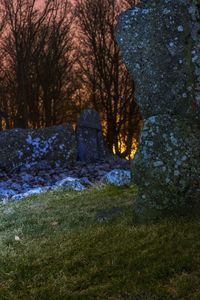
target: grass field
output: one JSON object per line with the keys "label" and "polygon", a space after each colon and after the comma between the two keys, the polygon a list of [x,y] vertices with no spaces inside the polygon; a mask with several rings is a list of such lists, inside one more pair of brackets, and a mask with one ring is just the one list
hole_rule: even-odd
{"label": "grass field", "polygon": [[106,299],[161,300],[175,299],[182,300],[200,300],[200,221],[183,221],[165,222],[153,225],[133,225],[132,220],[133,201],[136,194],[136,187],[119,188],[102,186],[81,193],[77,193],[68,191],[52,192],[30,198],[26,200],[8,204],[0,207],[0,300],[65,299]]}

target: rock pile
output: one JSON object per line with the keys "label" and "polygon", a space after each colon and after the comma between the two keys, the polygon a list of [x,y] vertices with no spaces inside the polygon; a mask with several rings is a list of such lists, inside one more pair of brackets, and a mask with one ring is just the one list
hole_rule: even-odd
{"label": "rock pile", "polygon": [[[56,190],[60,188],[68,188],[73,190],[80,191],[99,182],[105,182],[119,186],[119,182],[122,185],[128,184],[127,179],[130,178],[130,162],[124,159],[120,159],[119,157],[110,155],[103,161],[94,163],[76,162],[70,164],[66,167],[52,167],[49,163],[44,161],[37,165],[35,165],[31,168],[25,168],[25,167],[17,172],[13,173],[0,172],[0,204],[3,199],[10,199],[17,200],[22,199],[30,195],[38,194],[50,190]],[[119,176],[117,176],[116,172],[112,172],[113,169],[121,170]],[[108,176],[110,180],[107,180]]]}
{"label": "rock pile", "polygon": [[[0,202],[5,201],[8,199],[19,200],[31,195],[39,194],[43,192],[65,188],[77,191],[82,191],[87,187],[100,182],[105,182],[119,186],[130,183],[130,163],[126,160],[113,155],[109,154],[106,148],[102,133],[101,124],[98,113],[95,110],[89,109],[83,111],[78,121],[76,134],[68,124],[43,129],[31,130],[16,129],[4,131],[0,133]],[[110,172],[114,169],[120,169],[119,174],[115,172]]]}
{"label": "rock pile", "polygon": [[139,194],[135,207],[138,220],[143,221],[153,220],[168,216],[191,216],[200,215],[200,84],[200,29],[199,18],[196,1],[182,0],[155,0],[149,1],[141,0],[139,4],[123,14],[119,18],[116,30],[116,36],[126,64],[130,72],[134,77],[136,91],[135,96],[144,118],[144,126],[140,139],[139,148],[132,167],[133,179],[139,188]]}
{"label": "rock pile", "polygon": [[14,172],[18,170],[23,168],[28,169],[36,167],[44,168],[42,161],[47,161],[49,165],[53,167],[66,166],[76,160],[77,156],[76,141],[75,134],[72,128],[67,124],[56,126],[43,129],[27,130],[21,129],[5,130],[0,133],[0,170]]}
{"label": "rock pile", "polygon": [[9,171],[13,172],[29,168],[39,168],[44,169],[46,163],[54,167],[66,167],[77,160],[89,163],[101,161],[101,160],[106,158],[109,154],[104,141],[99,114],[93,109],[85,109],[82,112],[78,121],[76,132],[67,124],[40,129],[19,129],[7,130],[0,132],[0,170]]}

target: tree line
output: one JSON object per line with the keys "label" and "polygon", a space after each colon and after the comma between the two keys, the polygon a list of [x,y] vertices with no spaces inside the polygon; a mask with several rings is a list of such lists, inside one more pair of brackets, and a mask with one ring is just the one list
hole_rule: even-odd
{"label": "tree line", "polygon": [[120,56],[119,48],[115,40],[114,33],[117,14],[134,4],[134,0],[77,0],[75,5],[68,0],[46,0],[41,6],[37,0],[0,0],[0,131],[4,128],[38,128],[68,122],[74,125],[81,109],[88,107],[94,107],[100,114],[103,121],[104,132],[107,144],[110,150],[124,157],[129,156],[133,149],[134,143],[138,138],[142,122],[139,108],[134,99],[134,84],[127,71]]}

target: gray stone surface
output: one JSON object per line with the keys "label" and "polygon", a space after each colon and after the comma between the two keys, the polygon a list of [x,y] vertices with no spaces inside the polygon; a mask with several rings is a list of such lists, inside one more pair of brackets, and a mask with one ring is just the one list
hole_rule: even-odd
{"label": "gray stone surface", "polygon": [[[75,134],[71,127],[67,124],[56,126],[43,129],[30,130],[18,129],[8,130],[0,132],[0,170],[10,171],[14,171],[19,168],[24,169],[32,168],[37,167],[37,169],[44,169],[44,164],[46,167],[50,165],[53,166],[66,165],[76,160],[77,156],[76,141]],[[27,178],[23,179],[26,180]]]}
{"label": "gray stone surface", "polygon": [[14,194],[15,196],[15,192],[11,189],[5,188],[0,188],[0,201],[5,198],[8,198],[13,196]]}
{"label": "gray stone surface", "polygon": [[83,185],[79,179],[71,177],[67,177],[63,179],[62,180],[57,182],[55,186],[55,187],[60,188],[66,188],[71,189],[77,191],[82,191],[86,189],[84,185]]}
{"label": "gray stone surface", "polygon": [[186,0],[153,0],[151,1],[141,1],[141,4],[136,6],[121,16],[116,31],[117,39],[122,51],[125,62],[129,70],[134,77],[136,99],[141,109],[144,119],[153,115],[166,114],[176,114],[180,115],[184,118],[190,118],[200,120],[199,111],[196,106],[200,103],[200,83],[199,32],[200,26],[196,19],[197,11],[192,1]]}
{"label": "gray stone surface", "polygon": [[13,200],[21,200],[30,196],[37,195],[48,191],[49,189],[50,191],[50,187],[42,187],[38,188],[34,188],[30,189],[26,192],[20,194],[16,194],[10,198]]}
{"label": "gray stone surface", "polygon": [[101,127],[101,123],[100,118],[97,112],[93,109],[86,109],[84,110],[83,110],[78,121],[76,133],[77,140],[78,158],[81,161],[90,162],[94,162],[102,159],[105,158],[108,153],[106,147],[103,136]]}
{"label": "gray stone surface", "polygon": [[82,127],[91,128],[99,130],[101,130],[101,123],[99,115],[97,111],[93,109],[87,109],[83,110],[78,120],[78,127]]}
{"label": "gray stone surface", "polygon": [[133,179],[139,188],[139,194],[135,206],[137,219],[142,221],[153,220],[168,216],[190,216],[200,215],[200,28],[198,12],[195,1],[183,0],[154,0],[142,2],[120,16],[116,30],[116,36],[122,52],[127,67],[134,78],[136,91],[135,92],[136,100],[140,106],[144,119],[144,127],[141,134],[139,148],[132,166]]}
{"label": "gray stone surface", "polygon": [[126,170],[119,169],[115,169],[105,174],[104,178],[106,182],[112,185],[119,186],[121,186],[130,185],[131,181],[131,172]]}

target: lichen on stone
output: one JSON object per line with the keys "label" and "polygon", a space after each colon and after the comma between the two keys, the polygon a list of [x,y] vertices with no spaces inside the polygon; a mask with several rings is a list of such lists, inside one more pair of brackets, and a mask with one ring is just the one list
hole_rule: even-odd
{"label": "lichen on stone", "polygon": [[33,129],[20,129],[6,130],[0,133],[0,142],[1,146],[0,151],[0,170],[10,171],[22,168],[31,168],[34,164],[45,160],[53,166],[56,166],[59,162],[59,165],[66,165],[76,160],[77,156],[76,141],[75,134],[72,128],[67,124],[46,128],[40,129],[31,130]]}
{"label": "lichen on stone", "polygon": [[200,126],[200,34],[199,18],[196,1],[182,0],[157,0],[147,1],[143,0],[130,10],[124,13],[119,17],[116,29],[116,38],[120,47],[126,66],[133,76],[135,84],[135,98],[139,105],[144,118],[144,126],[140,137],[139,148],[132,165],[133,180],[139,186],[139,194],[135,206],[136,215],[139,220],[153,220],[167,216],[173,216],[200,215]]}

